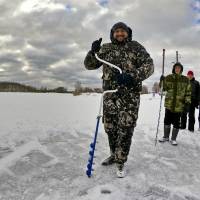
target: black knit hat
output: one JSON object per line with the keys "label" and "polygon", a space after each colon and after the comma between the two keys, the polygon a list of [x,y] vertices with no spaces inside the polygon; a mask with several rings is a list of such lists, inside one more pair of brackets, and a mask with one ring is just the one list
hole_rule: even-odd
{"label": "black knit hat", "polygon": [[176,74],[175,73],[175,67],[178,66],[181,68],[181,74],[183,71],[183,65],[179,62],[175,63],[173,66],[172,73]]}
{"label": "black knit hat", "polygon": [[114,24],[111,30],[110,34],[110,38],[113,43],[114,39],[113,36],[114,31],[115,31],[120,28],[124,29],[128,34],[128,40],[131,41],[132,39],[132,32],[131,28],[126,25],[126,24],[122,22],[117,22],[119,23]]}

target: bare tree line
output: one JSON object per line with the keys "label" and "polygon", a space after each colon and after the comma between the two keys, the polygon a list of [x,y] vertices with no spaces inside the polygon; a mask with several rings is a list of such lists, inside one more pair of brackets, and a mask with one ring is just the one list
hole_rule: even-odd
{"label": "bare tree line", "polygon": [[[102,88],[83,87],[81,82],[80,81],[76,81],[74,85],[74,90],[72,91],[68,91],[67,88],[63,87],[58,87],[53,89],[49,89],[46,87],[37,88],[35,87],[19,83],[11,82],[0,82],[0,92],[25,92],[46,93],[50,92],[61,93],[72,93],[75,95],[79,95],[83,93],[101,93],[103,92]],[[147,94],[152,92],[155,93],[159,93],[159,83],[157,82],[156,81],[153,85],[152,89],[153,90],[149,91],[149,88],[145,85],[142,86],[142,89],[141,94]]]}

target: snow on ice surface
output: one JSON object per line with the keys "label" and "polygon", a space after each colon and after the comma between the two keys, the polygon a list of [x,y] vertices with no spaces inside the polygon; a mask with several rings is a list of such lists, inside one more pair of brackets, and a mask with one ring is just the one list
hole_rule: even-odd
{"label": "snow on ice surface", "polygon": [[[123,179],[116,178],[115,166],[105,167],[100,165],[101,161],[109,155],[108,142],[101,123],[99,132],[95,163],[95,169],[93,177],[89,179],[85,174],[85,170],[88,158],[89,143],[91,143],[96,123],[96,116],[99,108],[100,94],[87,94],[75,97],[69,94],[35,94],[13,93],[0,93],[0,169],[0,200],[69,200],[88,200],[92,199],[119,200],[196,200],[200,199],[200,132],[196,131],[192,134],[186,130],[180,132],[178,139],[179,146],[175,147],[167,143],[154,145],[154,141],[158,116],[158,112],[160,100],[159,95],[154,98],[150,95],[142,95],[137,126],[134,133],[132,145],[128,161],[126,165],[127,176]],[[162,137],[162,133],[164,112],[163,106],[162,111],[159,137]]]}

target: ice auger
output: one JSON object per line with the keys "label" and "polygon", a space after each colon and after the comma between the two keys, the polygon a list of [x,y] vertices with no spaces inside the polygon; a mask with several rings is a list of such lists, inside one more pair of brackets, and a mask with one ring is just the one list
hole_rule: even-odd
{"label": "ice auger", "polygon": [[[102,112],[103,101],[103,97],[106,93],[110,93],[117,92],[117,88],[116,90],[110,90],[104,91],[102,95],[101,96],[100,106],[98,115],[97,116],[97,120],[95,132],[94,138],[91,144],[90,143],[89,157],[87,166],[86,175],[90,178],[92,174],[92,171],[94,171],[93,167],[94,161],[93,163],[95,156],[94,157],[95,150],[97,139],[99,124],[100,120],[102,116],[101,112]],[[96,59],[103,63],[105,63],[107,65],[116,69],[121,73],[119,74],[122,74],[122,70],[118,67],[113,64],[110,63],[99,58],[97,54],[95,54]]]}

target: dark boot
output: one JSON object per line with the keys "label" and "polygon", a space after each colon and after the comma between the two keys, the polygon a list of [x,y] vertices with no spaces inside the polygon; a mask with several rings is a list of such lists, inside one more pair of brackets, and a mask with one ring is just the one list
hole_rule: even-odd
{"label": "dark boot", "polygon": [[190,123],[189,124],[188,129],[190,132],[194,132],[194,124]]}
{"label": "dark boot", "polygon": [[172,131],[171,144],[173,145],[177,145],[176,139],[179,131],[179,129],[175,128],[174,127]]}
{"label": "dark boot", "polygon": [[103,161],[102,164],[104,166],[106,166],[111,165],[115,163],[115,158],[114,154],[110,154],[112,155],[110,156]]}
{"label": "dark boot", "polygon": [[188,129],[190,132],[194,132],[194,128],[190,128]]}
{"label": "dark boot", "polygon": [[171,125],[164,125],[164,134],[163,138],[159,139],[159,142],[164,142],[169,141],[169,137],[171,128]]}
{"label": "dark boot", "polygon": [[194,132],[194,123],[195,125],[194,120],[193,122],[190,118],[189,120],[188,129],[190,132]]}

